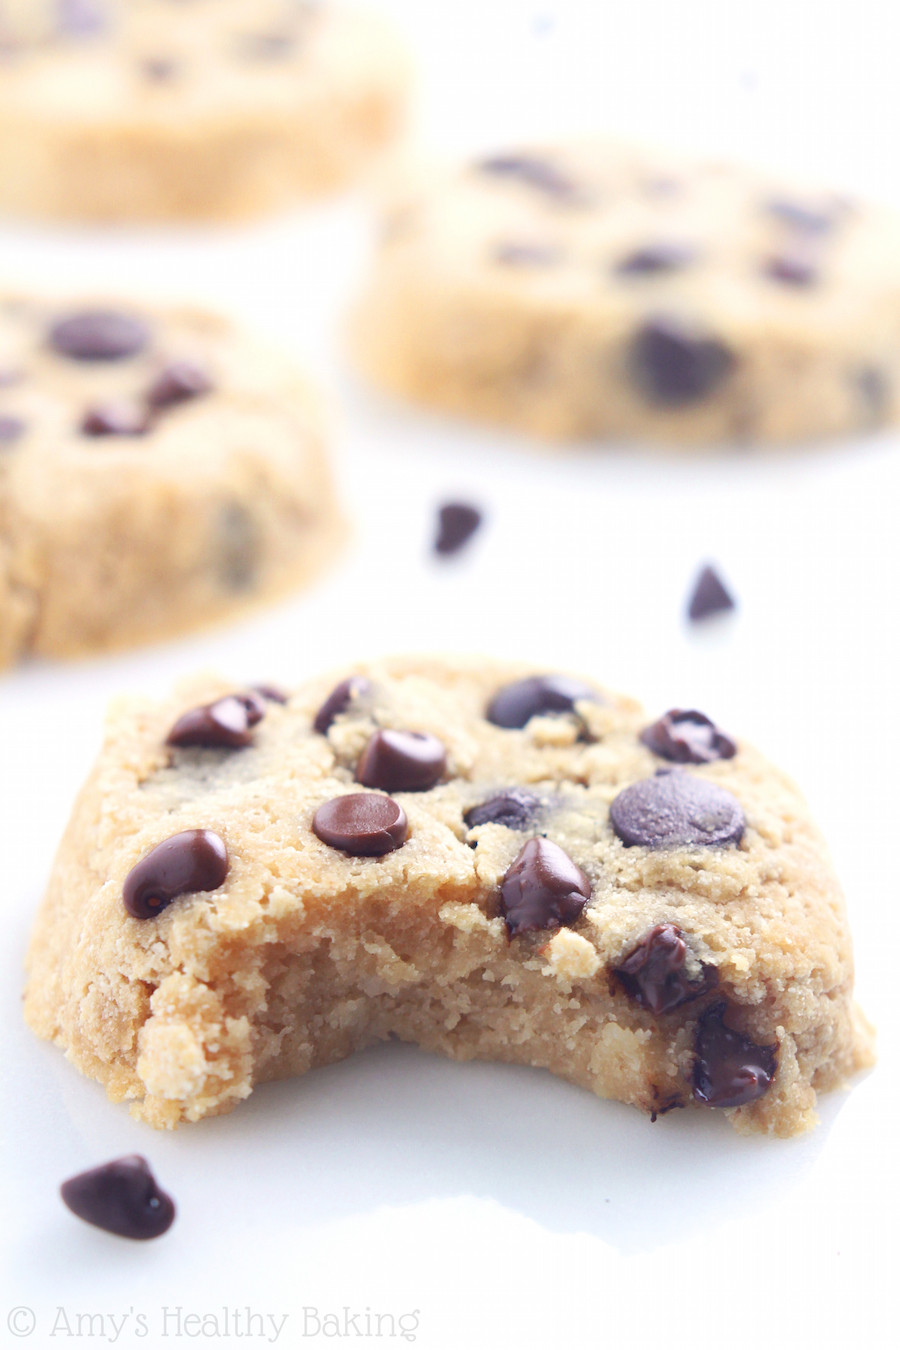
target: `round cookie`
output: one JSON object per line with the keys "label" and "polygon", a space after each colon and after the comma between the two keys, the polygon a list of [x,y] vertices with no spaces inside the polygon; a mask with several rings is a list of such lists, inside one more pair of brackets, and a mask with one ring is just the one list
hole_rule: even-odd
{"label": "round cookie", "polygon": [[859,206],[832,193],[793,187],[744,169],[592,141],[496,154],[408,184],[391,205],[371,280],[353,316],[351,340],[357,364],[377,384],[427,405],[551,438],[619,438],[689,446],[723,443],[788,442],[865,430],[896,420],[900,410],[900,220],[886,210]]}
{"label": "round cookie", "polygon": [[217,621],[294,589],[316,575],[345,535],[326,458],[326,427],[318,396],[282,355],[247,338],[218,316],[184,310],[156,313],[105,304],[52,305],[41,300],[0,299],[0,667],[26,655],[69,656],[159,639]]}
{"label": "round cookie", "polygon": [[95,221],[201,220],[246,217],[333,190],[350,181],[401,126],[408,82],[407,61],[392,30],[374,14],[301,0],[144,0],[30,0],[18,5],[7,0],[0,7],[0,209],[18,214]]}
{"label": "round cookie", "polygon": [[837,1086],[871,1059],[871,1033],[852,1001],[852,949],[843,901],[822,842],[795,787],[745,743],[730,739],[697,711],[673,710],[656,724],[633,702],[588,683],[484,661],[398,659],[313,681],[293,693],[240,689],[205,678],[186,683],[168,702],[122,701],[111,711],[106,744],[73,812],[31,942],[25,1012],[30,1025],[151,1125],[166,1127],[230,1110],[261,1081],[296,1074],[393,1035],[460,1059],[483,1057],[532,1064],[656,1116],[683,1105],[722,1108],[739,1131],[792,1136],[815,1123],[816,1092]]}

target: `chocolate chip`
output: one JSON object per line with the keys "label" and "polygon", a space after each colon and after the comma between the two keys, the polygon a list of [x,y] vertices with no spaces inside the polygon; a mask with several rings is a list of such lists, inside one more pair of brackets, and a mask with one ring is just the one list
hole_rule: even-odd
{"label": "chocolate chip", "polygon": [[141,59],[139,63],[139,69],[144,78],[153,83],[167,83],[173,79],[178,71],[178,64],[173,58],[159,57],[147,57]]}
{"label": "chocolate chip", "polygon": [[123,888],[123,900],[126,911],[137,919],[155,918],[164,908],[181,895],[216,890],[224,881],[228,873],[229,863],[225,843],[218,834],[205,828],[181,832],[165,840],[150,851],[127,875]]}
{"label": "chocolate chip", "polygon": [[446,766],[446,751],[442,741],[430,734],[397,730],[380,730],[373,734],[359,759],[356,770],[356,778],[362,785],[387,791],[423,791],[431,788],[438,782]]}
{"label": "chocolate chip", "polygon": [[674,318],[662,316],[645,321],[634,336],[627,354],[627,362],[630,378],[650,403],[665,407],[685,406],[700,401],[718,389],[735,367],[736,361],[734,354],[724,343]]}
{"label": "chocolate chip", "polygon": [[509,788],[502,793],[472,808],[464,814],[464,820],[470,829],[489,823],[499,824],[509,829],[520,831],[529,827],[535,812],[541,805],[541,800],[533,794],[521,788]]}
{"label": "chocolate chip", "polygon": [[162,370],[150,387],[146,396],[148,404],[153,408],[158,409],[166,408],[201,396],[211,391],[213,386],[210,376],[200,365],[186,361],[177,361],[169,364]]}
{"label": "chocolate chip", "polygon": [[819,281],[819,271],[809,258],[795,252],[783,252],[772,256],[766,260],[763,270],[766,276],[783,284],[799,288],[810,287]]}
{"label": "chocolate chip", "polygon": [[264,699],[268,701],[283,705],[287,704],[288,700],[288,695],[282,690],[276,686],[269,684],[257,684],[252,687],[252,691],[259,695]]}
{"label": "chocolate chip", "polygon": [[317,733],[325,735],[336,718],[346,713],[353,703],[363,698],[371,692],[371,683],[363,676],[351,676],[336,685],[318,711],[313,722],[313,728]]}
{"label": "chocolate chip", "polygon": [[735,601],[713,567],[707,564],[702,567],[698,575],[690,596],[687,610],[689,619],[694,623],[711,616],[736,609]]}
{"label": "chocolate chip", "polygon": [[829,232],[835,223],[833,215],[784,198],[776,198],[768,201],[765,205],[765,209],[785,224],[801,232],[812,234],[819,234]]}
{"label": "chocolate chip", "polygon": [[500,890],[500,912],[505,921],[510,938],[524,932],[570,926],[576,922],[592,892],[591,884],[586,875],[559,846],[541,837],[534,837],[526,843],[504,876]]}
{"label": "chocolate chip", "polygon": [[695,1044],[695,1060],[693,1074],[693,1094],[695,1099],[710,1106],[724,1108],[744,1105],[761,1097],[770,1087],[777,1065],[777,1045],[758,1045],[748,1037],[726,1026],[724,1020],[727,1004],[721,1001],[709,1008],[699,1020]]}
{"label": "chocolate chip", "polygon": [[656,722],[642,731],[640,739],[652,751],[663,758],[678,763],[706,763],[721,759],[730,759],[737,753],[736,743],[719,730],[709,718],[697,710],[670,709]]}
{"label": "chocolate chip", "polygon": [[579,195],[579,189],[576,183],[548,159],[527,155],[501,155],[479,161],[476,166],[479,172],[523,183],[551,197],[563,200],[571,199]]}
{"label": "chocolate chip", "polygon": [[438,512],[438,529],[434,544],[434,551],[441,556],[457,553],[476,532],[483,519],[481,511],[470,504],[459,502],[450,502],[442,505]]}
{"label": "chocolate chip", "polygon": [[100,0],[57,0],[57,27],[60,32],[69,37],[82,37],[91,36],[103,31],[107,26],[106,5]]}
{"label": "chocolate chip", "polygon": [[732,794],[713,783],[680,771],[670,771],[662,775],[636,782],[619,793],[610,806],[610,821],[615,832],[626,846],[641,846],[653,849],[737,844],[743,836],[745,819],[740,803]]}
{"label": "chocolate chip", "polygon": [[0,448],[8,448],[20,439],[26,429],[26,424],[21,418],[3,414],[0,418]]}
{"label": "chocolate chip", "polygon": [[175,1218],[175,1206],[171,1198],[159,1187],[145,1158],[139,1155],[128,1155],[71,1177],[60,1186],[60,1194],[68,1209],[85,1222],[119,1236],[137,1240],[146,1240],[158,1237],[168,1230]]}
{"label": "chocolate chip", "polygon": [[402,846],[408,837],[408,823],[406,815],[401,806],[391,798],[372,793],[356,793],[335,798],[321,805],[314,815],[312,827],[317,837],[329,846],[353,856],[381,856]]}
{"label": "chocolate chip", "polygon": [[659,243],[641,248],[629,254],[616,264],[615,271],[621,275],[646,275],[679,270],[693,263],[698,255],[696,249],[690,246],[676,243]]}
{"label": "chocolate chip", "polygon": [[669,1011],[707,991],[716,982],[717,976],[714,966],[704,966],[702,978],[690,980],[684,971],[687,949],[683,932],[675,924],[665,923],[652,927],[611,973],[628,996],[655,1015]]}
{"label": "chocolate chip", "polygon": [[296,37],[290,33],[273,32],[246,33],[239,39],[239,52],[242,57],[253,60],[270,61],[285,59],[292,51],[296,44]]}
{"label": "chocolate chip", "polygon": [[886,372],[874,366],[866,366],[853,373],[852,378],[860,397],[865,425],[876,426],[885,420],[889,409],[891,383]]}
{"label": "chocolate chip", "polygon": [[175,722],[166,739],[168,745],[180,747],[189,746],[239,748],[249,745],[252,740],[251,730],[265,715],[265,707],[261,697],[250,693],[228,696],[188,711]]}
{"label": "chocolate chip", "polygon": [[561,249],[552,245],[512,241],[498,243],[493,249],[492,257],[495,262],[511,266],[536,267],[547,267],[557,265],[564,255]]}
{"label": "chocolate chip", "polygon": [[85,414],[79,428],[82,434],[93,437],[116,436],[141,436],[146,434],[150,427],[150,417],[145,407],[138,403],[128,400],[120,400],[90,407]]}
{"label": "chocolate chip", "polygon": [[486,712],[487,720],[500,727],[511,729],[524,728],[533,716],[573,712],[577,701],[601,701],[597,693],[581,681],[562,675],[545,675],[526,678],[501,688],[493,698]]}
{"label": "chocolate chip", "polygon": [[125,360],[141,352],[149,342],[150,335],[147,326],[136,318],[113,311],[96,310],[76,313],[55,323],[49,331],[49,345],[59,354],[74,360],[92,362]]}
{"label": "chocolate chip", "polygon": [[237,502],[230,502],[222,506],[216,519],[216,537],[213,549],[217,557],[219,575],[224,588],[234,592],[245,592],[253,587],[258,575],[263,545],[259,525],[255,517],[247,507]]}

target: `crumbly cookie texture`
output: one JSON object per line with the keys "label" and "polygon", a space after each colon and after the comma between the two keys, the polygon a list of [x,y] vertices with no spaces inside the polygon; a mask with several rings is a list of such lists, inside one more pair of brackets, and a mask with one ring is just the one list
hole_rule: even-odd
{"label": "crumbly cookie texture", "polygon": [[0,208],[20,214],[97,221],[240,218],[337,189],[354,179],[402,126],[408,82],[407,58],[391,28],[375,14],[301,0],[126,0],[2,0],[0,12]]}
{"label": "crumbly cookie texture", "polygon": [[594,141],[497,153],[450,171],[416,175],[392,196],[374,271],[351,320],[349,340],[361,371],[388,390],[440,409],[518,428],[544,438],[620,438],[693,446],[722,443],[787,442],[870,429],[900,416],[900,328],[900,219],[884,209],[863,208],[833,193],[797,188],[727,164],[686,162],[675,156]]}
{"label": "crumbly cookie texture", "polygon": [[248,339],[220,317],[192,311],[155,312],[103,303],[76,304],[0,298],[0,667],[26,655],[72,656],[166,637],[224,619],[311,580],[345,537],[326,457],[327,424],[318,396],[282,355]]}
{"label": "crumbly cookie texture", "polygon": [[460,1059],[483,1057],[535,1065],[655,1115],[701,1102],[722,1108],[739,1131],[791,1136],[814,1124],[817,1091],[834,1087],[871,1060],[871,1033],[852,1002],[852,958],[843,902],[820,839],[794,786],[750,748],[734,741],[698,712],[675,710],[651,724],[637,704],[582,682],[476,662],[397,659],[308,684],[290,696],[239,689],[205,677],[186,684],[165,704],[129,699],[112,709],[104,750],[75,807],[33,935],[25,1008],[27,1022],[143,1120],[160,1128],[230,1110],[261,1081],[302,1073],[393,1035]]}

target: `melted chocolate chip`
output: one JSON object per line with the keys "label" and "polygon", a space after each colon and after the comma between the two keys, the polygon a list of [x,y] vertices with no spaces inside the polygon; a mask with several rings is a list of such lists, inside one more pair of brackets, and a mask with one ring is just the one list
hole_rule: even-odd
{"label": "melted chocolate chip", "polygon": [[158,1237],[168,1230],[175,1218],[175,1206],[171,1198],[159,1187],[145,1158],[139,1155],[128,1155],[71,1177],[60,1186],[60,1194],[68,1209],[85,1222],[119,1236],[137,1240],[146,1240]]}
{"label": "melted chocolate chip", "polygon": [[5,449],[16,443],[22,436],[26,429],[26,424],[21,418],[3,414],[0,418],[0,448]]}
{"label": "melted chocolate chip", "polygon": [[178,64],[174,59],[165,57],[147,57],[140,60],[139,69],[144,78],[153,83],[165,84],[171,81],[178,72]]}
{"label": "melted chocolate chip", "polygon": [[168,734],[166,744],[173,746],[242,748],[250,744],[252,740],[251,729],[261,721],[266,711],[262,698],[252,693],[226,696],[209,704],[189,710],[176,721]]}
{"label": "melted chocolate chip", "polygon": [[556,265],[561,261],[563,254],[561,249],[552,245],[513,241],[505,241],[496,245],[492,252],[493,260],[504,265],[528,267],[547,267]]}
{"label": "melted chocolate chip", "polygon": [[655,1015],[669,1011],[707,991],[715,983],[717,976],[714,967],[704,965],[702,978],[690,980],[684,971],[687,949],[683,933],[675,924],[667,923],[652,927],[611,973],[628,996]]}
{"label": "melted chocolate chip", "polygon": [[244,34],[240,39],[239,44],[240,55],[247,59],[263,61],[274,61],[286,59],[296,46],[296,37],[289,33],[273,31]]}
{"label": "melted chocolate chip", "polygon": [[208,374],[202,367],[187,361],[177,361],[169,364],[161,371],[147,392],[147,401],[151,408],[160,409],[170,407],[199,397],[211,391],[214,386]]}
{"label": "melted chocolate chip", "polygon": [[644,322],[635,334],[627,355],[630,378],[650,403],[664,407],[678,407],[698,402],[715,392],[724,382],[735,366],[736,360],[733,353],[722,341],[694,330],[676,318],[658,317]]}
{"label": "melted chocolate chip", "polygon": [[502,793],[472,808],[464,814],[464,820],[470,829],[489,823],[499,824],[509,829],[520,831],[530,827],[535,811],[542,805],[540,798],[525,790],[518,788],[509,788]]}
{"label": "melted chocolate chip", "polygon": [[319,839],[329,846],[353,856],[381,856],[402,846],[409,834],[407,817],[401,806],[391,798],[372,793],[356,793],[335,798],[318,807],[311,826]]}
{"label": "melted chocolate chip", "polygon": [[446,767],[446,751],[442,742],[431,734],[396,730],[380,730],[373,734],[359,759],[356,770],[356,778],[362,785],[387,791],[423,791],[431,788],[438,782]]}
{"label": "melted chocolate chip", "polygon": [[216,890],[224,881],[228,873],[229,863],[225,843],[218,834],[205,829],[181,832],[165,840],[150,851],[127,875],[123,888],[123,900],[126,911],[136,919],[152,919],[174,900],[182,895]]}
{"label": "melted chocolate chip", "polygon": [[777,1067],[777,1045],[758,1045],[748,1037],[726,1026],[724,1020],[727,1004],[721,1001],[709,1008],[699,1020],[695,1044],[695,1060],[693,1074],[693,1094],[695,1099],[710,1106],[724,1108],[744,1105],[762,1096],[770,1086]]}
{"label": "melted chocolate chip", "polygon": [[105,30],[107,26],[106,5],[100,0],[57,0],[57,17],[56,22],[58,30],[66,36],[78,38],[92,36]]}
{"label": "melted chocolate chip", "polygon": [[501,688],[493,698],[486,712],[487,720],[500,727],[511,729],[524,728],[533,716],[573,712],[577,701],[600,701],[599,695],[583,682],[563,675],[545,675],[526,678]]}
{"label": "melted chocolate chip", "polygon": [[786,251],[769,257],[764,265],[763,271],[766,276],[783,284],[799,288],[811,287],[819,281],[819,270],[808,257],[796,252]]}
{"label": "melted chocolate chip", "polygon": [[586,875],[559,846],[541,837],[534,837],[526,843],[503,878],[500,890],[500,912],[505,921],[510,937],[526,932],[570,926],[576,922],[592,892],[591,884]]}
{"label": "melted chocolate chip", "polygon": [[712,565],[704,565],[698,575],[690,596],[688,606],[688,617],[694,623],[712,616],[736,609],[736,603]]}
{"label": "melted chocolate chip", "polygon": [[434,552],[443,556],[456,553],[465,545],[478,529],[483,519],[481,511],[470,504],[459,502],[451,502],[440,506],[438,513],[438,529],[434,544]]}
{"label": "melted chocolate chip", "polygon": [[821,234],[830,231],[834,224],[834,216],[821,210],[814,209],[797,202],[782,198],[777,198],[766,202],[766,210],[785,224],[798,231],[811,234]]}
{"label": "melted chocolate chip", "polygon": [[698,256],[695,248],[687,245],[672,243],[659,243],[641,248],[624,257],[615,267],[615,271],[621,275],[650,275],[680,270],[694,262]]}
{"label": "melted chocolate chip", "polygon": [[314,717],[313,728],[317,733],[325,735],[337,717],[346,713],[353,703],[363,698],[371,692],[371,683],[363,676],[351,676],[336,685]]}
{"label": "melted chocolate chip", "polygon": [[145,407],[138,403],[126,399],[90,407],[85,414],[79,428],[82,434],[93,437],[118,436],[141,436],[146,434],[150,427],[150,417]]}
{"label": "melted chocolate chip", "polygon": [[742,838],[746,822],[740,803],[733,795],[710,781],[679,771],[668,771],[655,777],[638,781],[621,791],[610,806],[610,821],[615,832],[626,846],[641,846],[655,849],[736,844]]}
{"label": "melted chocolate chip", "polygon": [[579,195],[579,189],[575,182],[548,159],[527,155],[501,155],[479,161],[476,166],[481,173],[521,182],[551,197],[563,200],[571,199]]}
{"label": "melted chocolate chip", "polygon": [[70,359],[88,362],[118,361],[132,357],[142,351],[149,342],[150,335],[147,326],[136,318],[113,311],[81,311],[59,321],[50,328],[49,343],[55,352]]}
{"label": "melted chocolate chip", "polygon": [[663,758],[676,763],[706,763],[721,759],[730,759],[737,753],[736,743],[719,730],[713,722],[701,712],[694,710],[671,709],[656,722],[642,731],[640,739],[653,752]]}

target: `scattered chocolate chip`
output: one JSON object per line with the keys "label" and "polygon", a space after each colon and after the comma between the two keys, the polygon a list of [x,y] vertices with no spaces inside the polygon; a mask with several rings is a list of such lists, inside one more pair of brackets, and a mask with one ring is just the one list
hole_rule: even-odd
{"label": "scattered chocolate chip", "polygon": [[544,675],[526,678],[501,688],[493,698],[486,712],[487,720],[500,727],[510,729],[524,728],[533,716],[573,712],[577,701],[602,701],[597,693],[581,681],[562,675]]}
{"label": "scattered chocolate chip", "polygon": [[713,567],[707,564],[701,568],[691,592],[688,605],[688,617],[693,622],[697,622],[717,614],[736,609],[735,601]]}
{"label": "scattered chocolate chip", "polygon": [[796,230],[811,234],[820,234],[830,231],[835,223],[833,215],[784,198],[776,198],[768,201],[765,205],[767,212]]}
{"label": "scattered chocolate chip", "polygon": [[541,805],[541,800],[533,794],[521,788],[510,788],[490,799],[472,808],[464,814],[464,820],[470,829],[489,823],[495,823],[510,829],[520,831],[529,827],[535,812]]}
{"label": "scattered chocolate chip", "polygon": [[620,260],[614,270],[621,275],[647,275],[680,270],[696,261],[698,254],[696,248],[688,245],[673,243],[659,243],[640,248]]}
{"label": "scattered chocolate chip", "polygon": [[525,155],[501,155],[479,161],[475,167],[482,173],[521,182],[546,194],[551,197],[564,200],[571,199],[579,195],[579,189],[574,181],[549,160],[535,156]]}
{"label": "scattered chocolate chip", "polygon": [[260,32],[241,35],[239,42],[240,55],[248,60],[273,61],[284,59],[291,53],[296,45],[296,38],[292,34],[280,32]]}
{"label": "scattered chocolate chip", "polygon": [[483,516],[479,509],[470,504],[459,502],[451,502],[441,505],[438,512],[438,529],[434,544],[434,551],[441,556],[457,553],[476,532],[482,522]]}
{"label": "scattered chocolate chip", "polygon": [[884,421],[888,412],[890,397],[890,380],[886,372],[874,366],[866,366],[853,373],[852,379],[859,393],[863,409],[864,421],[867,426],[875,426]]}
{"label": "scattered chocolate chip", "polygon": [[176,721],[165,740],[168,745],[179,747],[211,747],[240,748],[249,745],[252,740],[251,729],[265,717],[265,706],[261,697],[253,693],[226,696],[209,704],[189,710]]}
{"label": "scattered chocolate chip", "polygon": [[117,436],[141,436],[146,434],[150,427],[150,418],[145,406],[127,399],[90,407],[85,414],[80,425],[80,431],[85,435],[94,437]]}
{"label": "scattered chocolate chip", "polygon": [[351,676],[336,685],[314,717],[313,728],[317,733],[325,735],[337,717],[346,713],[353,703],[363,698],[371,692],[371,684],[364,676]]}
{"label": "scattered chocolate chip", "polygon": [[576,922],[592,892],[591,884],[586,875],[559,846],[541,837],[534,837],[526,843],[504,876],[500,889],[500,912],[505,921],[510,938],[524,932],[570,926]]}
{"label": "scattered chocolate chip", "polygon": [[643,730],[639,739],[654,753],[675,763],[705,763],[734,757],[737,750],[735,742],[719,730],[709,718],[697,710],[670,709],[656,722]]}
{"label": "scattered chocolate chip", "polygon": [[795,252],[782,252],[767,259],[763,268],[764,274],[770,278],[786,285],[800,288],[809,287],[817,283],[819,279],[819,271],[809,258]]}
{"label": "scattered chocolate chip", "polygon": [[742,838],[746,823],[741,805],[733,795],[710,781],[679,771],[670,771],[636,782],[619,793],[610,806],[610,821],[615,832],[626,846],[641,846],[655,849],[736,844]]}
{"label": "scattered chocolate chip", "polygon": [[158,83],[162,84],[170,82],[178,72],[178,64],[174,59],[165,57],[147,57],[141,59],[138,67],[144,78],[153,83]]}
{"label": "scattered chocolate chip", "polygon": [[67,37],[82,37],[91,36],[101,32],[107,27],[107,18],[106,5],[100,0],[57,0],[57,29]]}
{"label": "scattered chocolate chip", "polygon": [[136,318],[113,311],[81,311],[61,320],[51,327],[48,341],[55,352],[70,359],[89,362],[116,361],[127,359],[139,353],[147,346],[150,336],[147,326]]}
{"label": "scattered chocolate chip", "polygon": [[165,840],[150,851],[127,875],[123,888],[123,899],[126,912],[138,919],[155,918],[164,908],[181,895],[216,890],[224,881],[228,873],[229,863],[225,843],[218,834],[206,829],[198,829],[181,832]]}
{"label": "scattered chocolate chip", "polygon": [[505,241],[497,244],[492,251],[493,260],[504,265],[530,267],[547,267],[557,265],[563,257],[563,251],[556,246],[514,241]]}
{"label": "scattered chocolate chip", "polygon": [[207,372],[200,366],[188,361],[177,361],[169,364],[162,370],[150,387],[146,396],[149,406],[155,409],[166,408],[201,396],[211,391],[213,384]]}
{"label": "scattered chocolate chip", "polygon": [[313,819],[312,828],[317,837],[329,846],[353,856],[381,856],[402,846],[408,837],[408,820],[402,808],[393,798],[372,793],[355,793],[334,798],[318,808]]}
{"label": "scattered chocolate chip", "polygon": [[216,519],[214,552],[217,557],[219,574],[223,586],[230,591],[241,592],[251,589],[255,583],[259,569],[263,545],[258,521],[247,507],[236,501],[222,506]]}
{"label": "scattered chocolate chip", "polygon": [[611,973],[628,996],[655,1015],[669,1011],[707,991],[715,983],[717,976],[714,966],[703,966],[703,977],[697,980],[690,980],[684,971],[687,949],[683,932],[675,924],[665,923],[652,927]]}
{"label": "scattered chocolate chip", "polygon": [[724,1108],[744,1105],[762,1096],[770,1086],[777,1067],[777,1045],[758,1045],[748,1037],[726,1026],[724,1020],[727,1004],[721,1001],[705,1011],[699,1021],[695,1044],[695,1060],[693,1074],[693,1094],[695,1099],[710,1106]]}
{"label": "scattered chocolate chip", "polygon": [[283,705],[287,704],[289,695],[276,686],[269,684],[258,684],[251,687],[252,691],[268,701]]}
{"label": "scattered chocolate chip", "polygon": [[389,791],[423,791],[431,788],[438,782],[446,766],[446,751],[442,741],[430,734],[397,730],[379,730],[371,736],[357,764],[356,779],[364,786]]}
{"label": "scattered chocolate chip", "polygon": [[9,415],[1,415],[0,420],[0,448],[8,448],[20,439],[26,429],[26,423],[20,418]]}
{"label": "scattered chocolate chip", "polygon": [[662,316],[646,320],[636,332],[627,354],[627,363],[631,380],[651,403],[666,407],[684,406],[700,401],[718,389],[734,368],[736,361],[734,354],[724,343],[699,331],[675,318]]}
{"label": "scattered chocolate chip", "polygon": [[137,1240],[153,1239],[165,1233],[174,1221],[176,1212],[174,1202],[158,1185],[146,1159],[139,1155],[128,1155],[71,1177],[60,1186],[60,1194],[68,1209],[85,1222],[119,1236]]}

